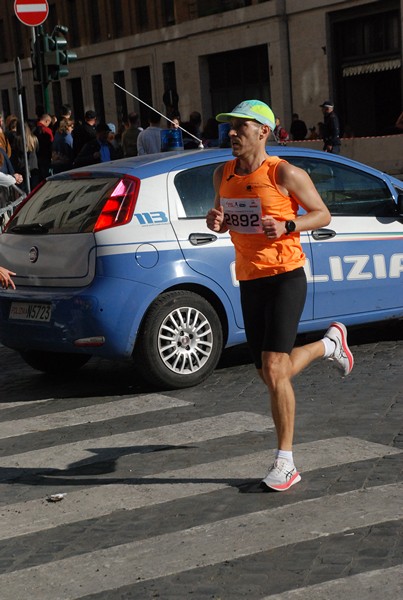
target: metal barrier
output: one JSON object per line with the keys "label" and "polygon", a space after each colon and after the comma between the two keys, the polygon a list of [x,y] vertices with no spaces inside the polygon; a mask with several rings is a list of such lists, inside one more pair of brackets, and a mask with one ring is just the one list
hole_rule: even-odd
{"label": "metal barrier", "polygon": [[20,188],[14,184],[6,186],[0,186],[0,232],[2,233],[6,225],[10,219],[16,207],[25,199],[26,195]]}

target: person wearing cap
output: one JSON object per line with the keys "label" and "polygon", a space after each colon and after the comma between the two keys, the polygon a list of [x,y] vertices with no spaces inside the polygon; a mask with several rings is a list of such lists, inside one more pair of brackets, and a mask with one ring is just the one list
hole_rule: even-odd
{"label": "person wearing cap", "polygon": [[74,155],[77,156],[86,143],[90,142],[96,138],[96,124],[97,116],[94,110],[87,110],[84,116],[84,121],[80,121],[75,123],[75,127],[73,133],[73,147]]}
{"label": "person wearing cap", "polygon": [[332,102],[326,99],[320,106],[324,115],[323,138],[324,145],[323,150],[330,153],[336,154],[340,154],[341,143],[340,140],[340,126],[338,117],[334,111],[334,106]]}
{"label": "person wearing cap", "polygon": [[[304,268],[305,258],[300,241],[300,233],[328,226],[331,216],[307,173],[276,156],[269,156],[266,151],[267,141],[275,126],[275,118],[270,106],[258,100],[247,100],[236,106],[232,112],[217,115],[218,122],[230,122],[229,134],[234,159],[218,167],[214,173],[215,203],[206,218],[208,228],[216,233],[229,232],[235,248],[235,260],[236,276],[240,284],[241,302],[247,340],[260,376],[268,388],[277,436],[277,451],[274,461],[262,483],[262,487],[284,492],[301,479],[294,463],[292,450],[295,414],[295,398],[291,380],[315,359],[326,358],[332,359],[345,376],[349,374],[353,366],[353,357],[348,347],[346,329],[342,323],[332,323],[322,340],[294,348],[298,326],[306,298],[307,282]],[[299,214],[300,205],[304,214]]]}

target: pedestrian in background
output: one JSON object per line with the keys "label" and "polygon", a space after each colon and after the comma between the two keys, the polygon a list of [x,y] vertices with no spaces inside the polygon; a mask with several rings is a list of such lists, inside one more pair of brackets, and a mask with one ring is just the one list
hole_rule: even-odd
{"label": "pedestrian in background", "polygon": [[398,131],[403,131],[403,111],[399,116],[395,124],[396,129],[400,130]]}
{"label": "pedestrian in background", "polygon": [[123,151],[121,143],[119,141],[118,136],[116,131],[116,127],[114,123],[110,122],[111,123],[107,123],[108,129],[109,127],[109,132],[107,136],[107,140],[113,147],[115,152],[114,157],[114,159],[118,159],[123,158]]}
{"label": "pedestrian in background", "polygon": [[202,137],[203,146],[206,148],[211,147],[219,147],[219,134],[218,123],[215,118],[211,117],[207,121],[201,135]]}
{"label": "pedestrian in background", "polygon": [[9,158],[11,157],[12,149],[4,129],[5,127],[4,120],[4,116],[3,112],[0,112],[0,148],[2,148],[6,153]]}
{"label": "pedestrian in background", "polygon": [[323,151],[335,154],[340,154],[341,145],[340,136],[340,126],[338,117],[334,111],[334,106],[332,102],[327,100],[320,105],[324,116],[323,133],[323,140],[324,142]]}
{"label": "pedestrian in background", "polygon": [[14,181],[9,180],[9,183],[6,185],[15,184],[20,185],[23,181],[23,177],[21,173],[16,173],[10,159],[5,151],[0,147],[0,173],[13,177]]}
{"label": "pedestrian in background", "polygon": [[74,129],[74,120],[67,118],[60,120],[59,127],[56,132],[52,147],[52,170],[54,174],[66,171],[72,168],[74,159],[73,142],[72,133]]}
{"label": "pedestrian in background", "polygon": [[[331,216],[307,173],[282,159],[267,154],[265,148],[271,132],[275,126],[274,114],[268,105],[258,100],[247,100],[235,107],[232,112],[217,115],[217,121],[230,123],[229,135],[234,159],[218,167],[214,174],[215,202],[206,219],[208,228],[217,233],[229,232],[235,247],[235,275],[240,284],[241,302],[247,340],[258,372],[269,391],[272,414],[277,434],[277,452],[273,463],[261,485],[277,491],[285,491],[302,479],[295,466],[292,451],[295,415],[295,397],[291,380],[315,359],[328,358],[334,361],[344,376],[349,374],[353,366],[353,357],[348,347],[345,326],[340,323],[332,323],[322,340],[294,348],[299,321],[305,304],[307,282],[304,268],[305,258],[300,241],[300,232],[326,227],[330,223]],[[299,206],[304,207],[304,214],[298,214]]]}
{"label": "pedestrian in background", "polygon": [[183,133],[183,144],[185,150],[197,149],[199,146],[202,134],[200,129],[202,121],[200,112],[196,111],[192,111],[189,116],[189,121],[182,123],[182,126],[185,131]]}
{"label": "pedestrian in background", "polygon": [[161,132],[162,128],[160,126],[161,116],[154,111],[151,111],[148,118],[149,126],[139,133],[137,140],[138,155],[143,155],[157,153],[161,152]]}
{"label": "pedestrian in background", "polygon": [[292,120],[289,131],[291,136],[294,141],[301,141],[305,139],[308,132],[307,127],[304,121],[300,119],[298,113],[293,113]]}
{"label": "pedestrian in background", "polygon": [[52,146],[54,138],[53,133],[50,127],[52,120],[50,114],[44,113],[37,123],[34,133],[38,140],[38,151],[37,149],[38,165],[42,179],[46,179],[49,175],[50,171],[52,156]]}
{"label": "pedestrian in background", "polygon": [[127,129],[123,132],[122,137],[122,144],[123,154],[125,157],[136,156],[138,155],[137,143],[138,137],[142,129],[139,125],[139,115],[135,112],[131,112],[128,116],[128,125]]}
{"label": "pedestrian in background", "polygon": [[87,110],[84,116],[84,121],[75,122],[75,125],[73,133],[73,145],[74,155],[77,156],[85,144],[96,139],[96,126],[97,116],[94,110]]}
{"label": "pedestrian in background", "polygon": [[281,145],[286,145],[289,140],[289,135],[287,131],[281,124],[280,118],[276,116],[275,121],[275,126],[273,131],[273,135],[277,143]]}
{"label": "pedestrian in background", "polygon": [[[41,177],[38,164],[37,153],[39,145],[38,139],[34,134],[29,124],[27,122],[24,124],[25,130],[25,138],[27,157],[29,174],[30,178],[30,189],[31,191],[41,182]],[[23,147],[23,139],[21,134],[18,142],[21,148]]]}
{"label": "pedestrian in background", "polygon": [[110,132],[109,126],[105,123],[99,123],[96,127],[96,137],[84,145],[79,154],[75,159],[74,163],[74,167],[86,166],[103,162],[108,162],[117,158],[115,150],[108,140],[108,135]]}

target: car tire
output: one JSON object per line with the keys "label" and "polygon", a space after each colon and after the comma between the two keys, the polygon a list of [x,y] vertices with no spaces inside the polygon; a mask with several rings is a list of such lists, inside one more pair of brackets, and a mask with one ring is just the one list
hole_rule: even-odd
{"label": "car tire", "polygon": [[35,369],[50,375],[59,376],[64,375],[68,376],[71,372],[79,369],[87,363],[92,356],[84,354],[62,353],[50,352],[46,351],[28,350],[19,352],[24,361],[30,366]]}
{"label": "car tire", "polygon": [[146,380],[159,389],[176,389],[190,387],[200,384],[214,371],[223,349],[223,334],[220,320],[213,306],[204,298],[192,292],[178,290],[162,294],[151,306],[144,320],[136,346],[134,357],[136,367]]}

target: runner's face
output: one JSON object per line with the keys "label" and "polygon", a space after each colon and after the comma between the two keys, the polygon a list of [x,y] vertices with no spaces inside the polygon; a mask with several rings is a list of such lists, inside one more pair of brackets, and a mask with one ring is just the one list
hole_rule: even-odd
{"label": "runner's face", "polygon": [[259,136],[262,125],[252,120],[237,118],[235,118],[230,121],[230,129],[228,134],[231,142],[232,154],[237,157],[241,156],[250,151],[256,149],[259,143]]}

